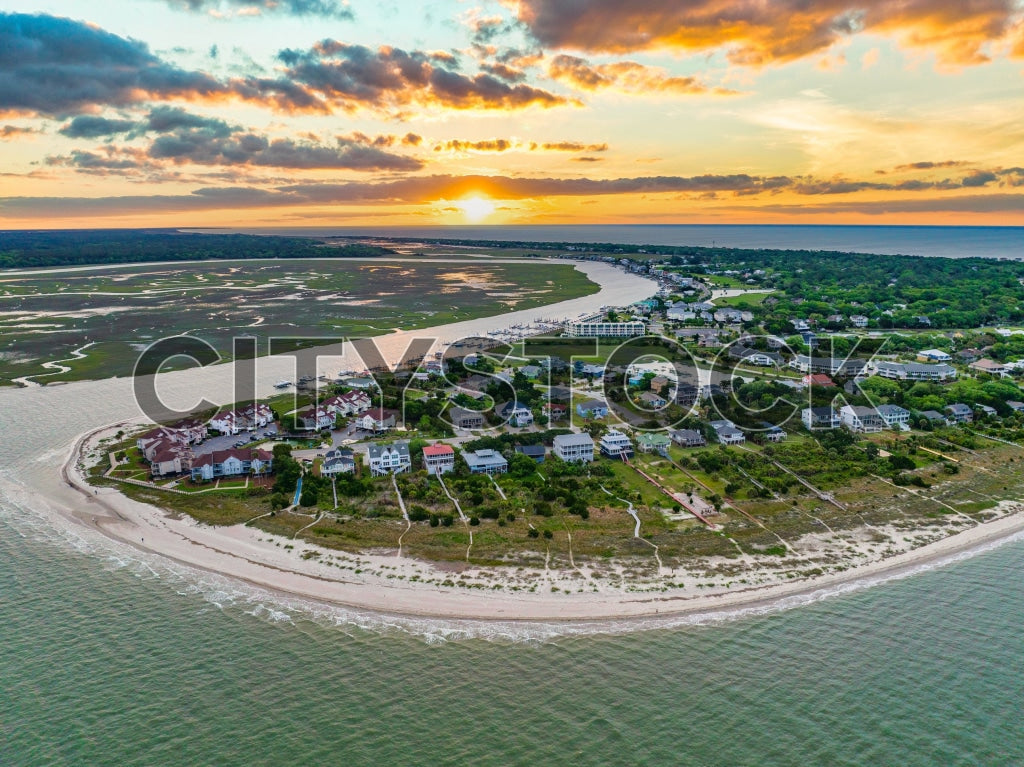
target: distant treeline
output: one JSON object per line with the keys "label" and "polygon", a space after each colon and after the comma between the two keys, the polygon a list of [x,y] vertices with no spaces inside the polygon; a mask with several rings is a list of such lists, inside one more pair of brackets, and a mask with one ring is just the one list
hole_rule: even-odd
{"label": "distant treeline", "polygon": [[238,234],[215,234],[183,233],[172,230],[122,230],[0,231],[0,269],[134,263],[141,262],[228,259],[287,259],[341,257],[371,257],[395,252],[385,248],[357,243],[328,246],[317,240],[298,237],[265,236]]}

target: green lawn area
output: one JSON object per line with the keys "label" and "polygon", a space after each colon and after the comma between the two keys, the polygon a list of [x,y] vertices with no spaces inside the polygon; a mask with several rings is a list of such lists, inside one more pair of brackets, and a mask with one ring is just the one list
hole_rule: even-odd
{"label": "green lawn area", "polygon": [[759,293],[750,293],[743,295],[718,298],[713,300],[714,306],[725,307],[741,308],[746,306],[753,307],[761,305],[771,294],[767,292],[761,292]]}

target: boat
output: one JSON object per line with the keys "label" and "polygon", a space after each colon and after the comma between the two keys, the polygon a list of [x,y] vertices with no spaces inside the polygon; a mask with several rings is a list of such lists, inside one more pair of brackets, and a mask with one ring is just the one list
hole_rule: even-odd
{"label": "boat", "polygon": [[289,381],[283,380],[274,384],[274,388],[279,389],[284,389],[289,387],[293,384]]}

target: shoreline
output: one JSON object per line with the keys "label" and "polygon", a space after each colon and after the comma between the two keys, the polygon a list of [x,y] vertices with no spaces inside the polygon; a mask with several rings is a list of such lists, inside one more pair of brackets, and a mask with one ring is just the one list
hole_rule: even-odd
{"label": "shoreline", "polygon": [[[396,573],[444,576],[452,565],[381,554],[354,554],[320,548],[299,540],[287,540],[247,526],[211,527],[187,517],[173,517],[156,506],[132,500],[115,488],[93,488],[81,470],[86,454],[96,442],[131,422],[123,422],[82,433],[73,443],[60,470],[61,485],[70,490],[62,515],[107,537],[186,566],[232,579],[280,596],[388,616],[489,622],[578,624],[723,615],[778,606],[788,600],[812,596],[839,587],[904,576],[924,566],[944,563],[953,557],[1005,541],[1024,530],[1024,503],[1002,501],[1016,507],[999,518],[890,557],[813,578],[705,592],[676,588],[668,591],[516,592],[428,584],[397,579]],[[347,569],[339,572],[337,562],[348,562]]]}

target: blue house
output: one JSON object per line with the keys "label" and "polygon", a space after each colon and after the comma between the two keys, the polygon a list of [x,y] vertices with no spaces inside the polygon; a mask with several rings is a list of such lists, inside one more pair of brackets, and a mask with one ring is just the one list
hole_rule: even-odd
{"label": "blue house", "polygon": [[606,403],[598,400],[588,400],[577,405],[576,411],[579,416],[585,418],[591,418],[596,419],[605,417],[608,413],[608,407]]}

